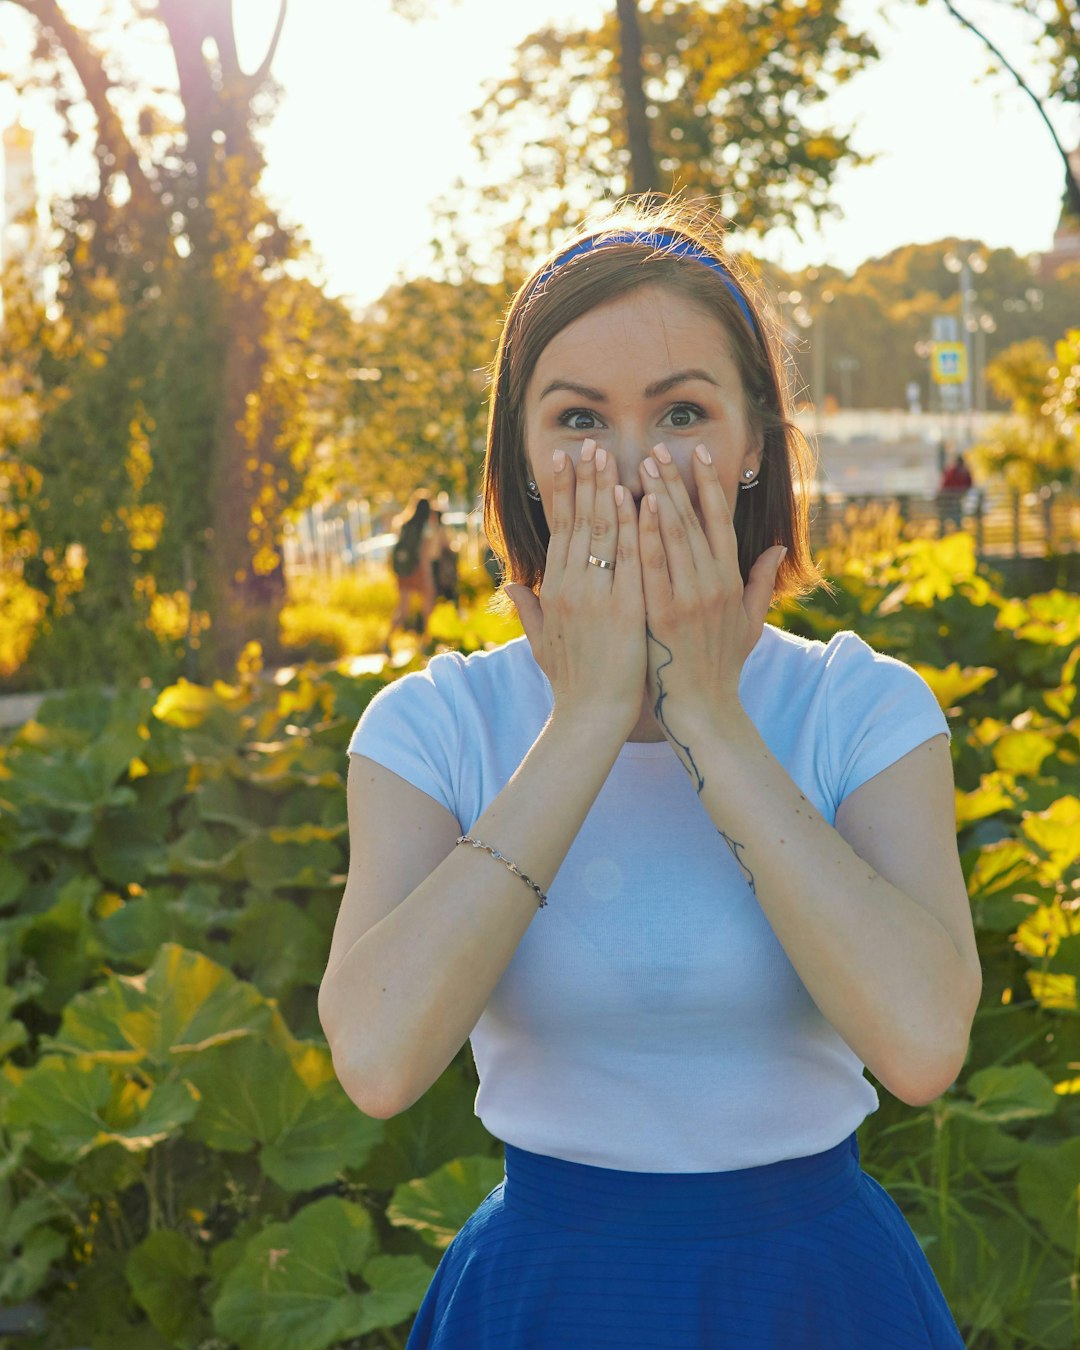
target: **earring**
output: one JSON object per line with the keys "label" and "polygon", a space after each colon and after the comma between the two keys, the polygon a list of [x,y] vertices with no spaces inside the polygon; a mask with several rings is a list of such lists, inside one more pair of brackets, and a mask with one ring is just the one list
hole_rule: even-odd
{"label": "earring", "polygon": [[740,490],[748,490],[757,486],[760,480],[756,477],[754,469],[746,469],[743,474],[744,479],[749,480],[740,484]]}
{"label": "earring", "polygon": [[527,494],[530,499],[534,501],[541,501],[541,495],[534,480],[529,480],[527,487]]}

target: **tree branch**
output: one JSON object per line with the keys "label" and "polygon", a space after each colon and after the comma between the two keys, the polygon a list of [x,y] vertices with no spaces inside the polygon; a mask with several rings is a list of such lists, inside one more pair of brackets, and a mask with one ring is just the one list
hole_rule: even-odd
{"label": "tree branch", "polygon": [[1067,151],[1063,147],[1044,109],[1042,102],[1019,73],[998,48],[976,25],[962,15],[950,0],[941,0],[945,7],[960,23],[978,37],[1001,64],[1013,77],[1019,87],[1033,102],[1040,116],[1048,129],[1064,165],[1066,182],[1066,191],[1071,211],[1080,220],[1080,184],[1074,175]]}
{"label": "tree branch", "polygon": [[108,91],[115,86],[105,69],[101,56],[83,32],[74,26],[63,13],[57,0],[11,0],[34,17],[70,61],[97,119],[98,157],[102,191],[111,172],[101,152],[105,151],[114,161],[114,171],[122,172],[127,179],[133,198],[140,207],[160,211],[160,205],[152,183],[143,170],[136,152],[108,98]]}

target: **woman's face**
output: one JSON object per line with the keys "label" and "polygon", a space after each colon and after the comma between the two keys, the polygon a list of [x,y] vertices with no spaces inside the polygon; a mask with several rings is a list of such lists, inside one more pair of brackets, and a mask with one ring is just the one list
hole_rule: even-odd
{"label": "woman's face", "polygon": [[541,354],[525,391],[525,447],[531,477],[536,481],[549,525],[552,507],[552,453],[562,448],[577,466],[584,440],[592,439],[614,457],[620,481],[639,503],[644,491],[640,466],[658,442],[665,444],[681,474],[695,511],[701,516],[691,464],[693,449],[702,442],[710,451],[732,512],[743,471],[760,467],[761,439],[749,426],[743,387],[724,327],[707,310],[680,293],[657,284],[639,287],[582,315],[556,335]]}

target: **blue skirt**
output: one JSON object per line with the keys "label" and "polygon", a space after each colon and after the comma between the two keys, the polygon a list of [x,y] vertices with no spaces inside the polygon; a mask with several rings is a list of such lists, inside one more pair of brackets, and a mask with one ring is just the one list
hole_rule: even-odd
{"label": "blue skirt", "polygon": [[505,1145],[505,1177],[472,1214],[445,1251],[414,1322],[405,1350],[760,1350],[964,1350],[963,1339],[913,1231],[888,1193],[861,1168],[855,1133],[824,1153],[746,1169],[707,1173],[641,1173],[578,1164]]}

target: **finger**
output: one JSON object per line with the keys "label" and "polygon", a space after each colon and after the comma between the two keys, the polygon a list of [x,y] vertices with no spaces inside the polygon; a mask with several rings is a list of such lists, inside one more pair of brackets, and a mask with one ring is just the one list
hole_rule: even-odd
{"label": "finger", "polygon": [[575,490],[575,477],[572,461],[564,451],[555,450],[552,461],[552,517],[549,527],[550,534],[544,580],[550,587],[556,585],[564,572],[572,534]]}
{"label": "finger", "polygon": [[618,518],[618,529],[616,551],[614,556],[617,564],[613,580],[612,592],[614,598],[627,608],[643,616],[644,604],[640,558],[638,512],[632,494],[620,483],[612,490]]}
{"label": "finger", "polygon": [[760,636],[773,596],[778,569],[787,551],[785,546],[777,545],[767,550],[758,557],[752,568],[743,593],[743,605],[754,639]]}
{"label": "finger", "polygon": [[575,470],[575,491],[573,509],[572,530],[566,557],[566,568],[571,574],[578,573],[587,565],[587,558],[591,551],[595,489],[595,461],[596,441],[588,437],[582,444],[581,456]]}
{"label": "finger", "polygon": [[535,595],[528,587],[515,583],[507,583],[504,589],[514,606],[534,656],[538,661],[542,652],[543,614],[539,601]]}
{"label": "finger", "polygon": [[[616,561],[618,531],[618,515],[614,496],[617,474],[614,457],[607,454],[604,448],[597,446],[595,455],[593,523],[589,553],[606,561]],[[590,565],[590,569],[613,584],[611,572]]]}
{"label": "finger", "polygon": [[704,532],[712,555],[722,566],[726,576],[739,575],[738,545],[732,510],[719,479],[715,464],[705,445],[698,445],[692,457],[693,468],[704,525]]}
{"label": "finger", "polygon": [[[681,472],[674,463],[666,446],[662,442],[654,446],[651,458],[657,465],[660,480],[685,531],[686,542],[695,567],[700,572],[706,572],[713,559],[708,540],[692,502]],[[663,526],[663,512],[660,520]]]}
{"label": "finger", "polygon": [[646,610],[658,612],[669,604],[672,597],[672,587],[667,558],[661,536],[659,520],[659,502],[656,494],[647,492],[642,501],[638,515],[638,534],[642,583]]}
{"label": "finger", "polygon": [[[698,572],[698,565],[691,546],[687,527],[673,503],[666,483],[660,472],[661,467],[651,455],[641,465],[641,478],[645,487],[647,507],[651,496],[657,505],[657,523],[672,587],[693,585]],[[702,536],[702,544],[707,549],[707,543]],[[707,565],[712,566],[711,556]]]}

